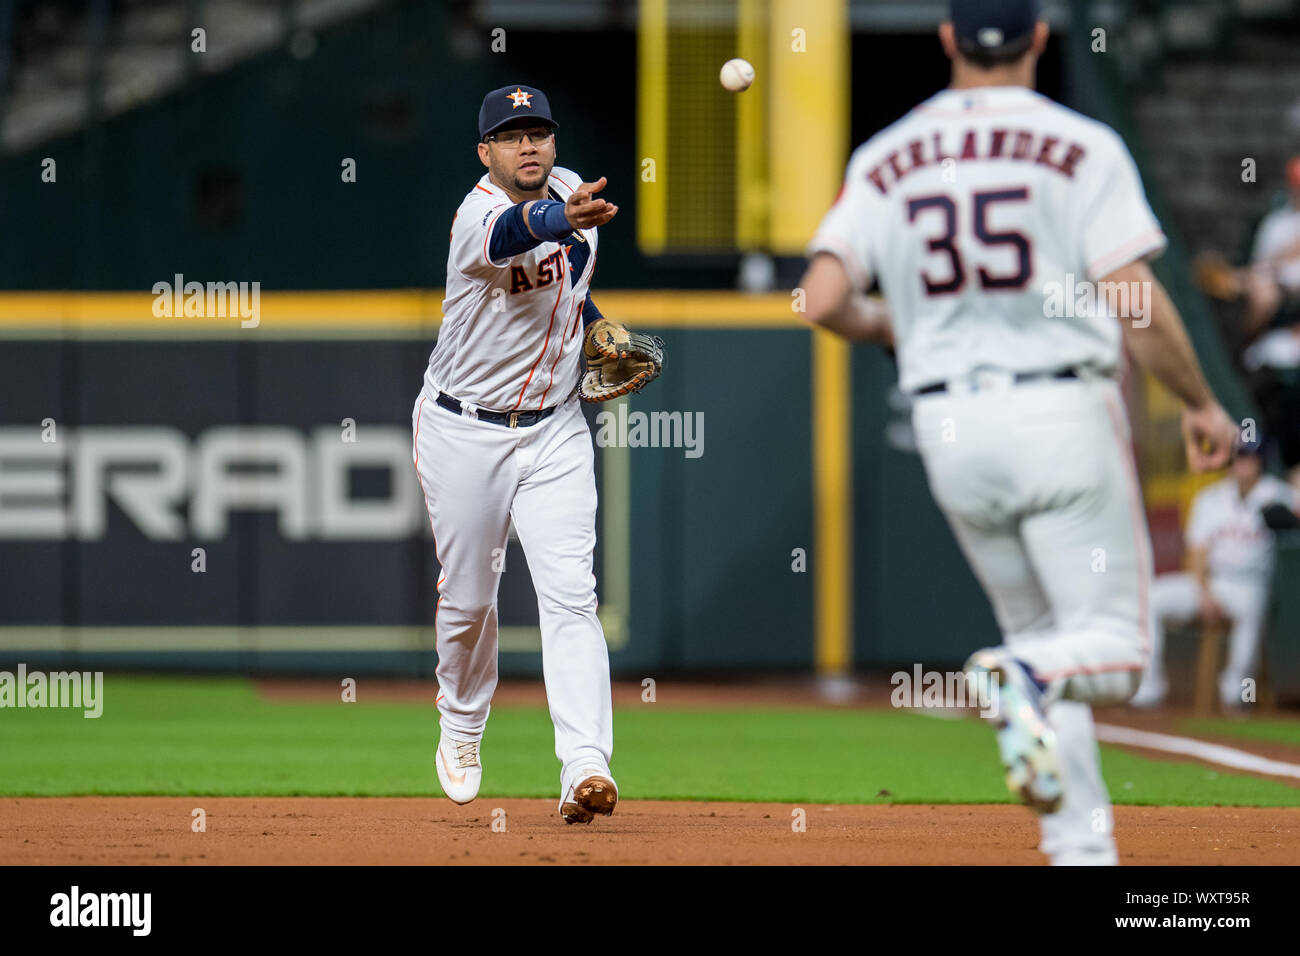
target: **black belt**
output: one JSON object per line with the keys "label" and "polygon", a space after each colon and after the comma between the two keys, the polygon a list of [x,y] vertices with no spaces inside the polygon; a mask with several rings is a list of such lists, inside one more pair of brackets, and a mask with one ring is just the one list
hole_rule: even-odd
{"label": "black belt", "polygon": [[[1076,379],[1081,378],[1076,368],[1068,368],[1061,370],[1046,372],[1025,372],[1015,373],[1013,381],[1016,385],[1035,381]],[[948,387],[946,382],[937,382],[915,390],[912,394],[917,395],[943,393],[947,391]]]}
{"label": "black belt", "polygon": [[[503,412],[495,412],[481,409],[477,411],[477,419],[513,428],[531,426],[549,417],[558,405],[538,410]],[[457,414],[463,414],[463,406],[459,401],[445,393],[439,392],[435,403]]]}

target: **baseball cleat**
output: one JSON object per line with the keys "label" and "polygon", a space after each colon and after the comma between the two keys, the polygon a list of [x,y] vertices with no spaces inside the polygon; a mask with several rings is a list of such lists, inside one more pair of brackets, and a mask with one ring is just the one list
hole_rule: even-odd
{"label": "baseball cleat", "polygon": [[436,758],[436,765],[438,780],[446,796],[455,803],[463,805],[472,801],[478,794],[482,776],[482,769],[479,754],[479,741],[461,741],[440,735]]}
{"label": "baseball cleat", "polygon": [[999,683],[999,703],[996,714],[990,718],[996,727],[998,747],[1006,774],[1007,788],[1038,813],[1053,813],[1060,809],[1064,794],[1055,734],[1042,707],[1042,694],[1022,665],[991,650],[983,650],[973,654],[964,667],[968,675],[983,671],[996,675]]}
{"label": "baseball cleat", "polygon": [[1165,691],[1160,688],[1153,690],[1144,687],[1128,701],[1129,706],[1141,709],[1155,709],[1163,706],[1165,702]]}
{"label": "baseball cleat", "polygon": [[1154,667],[1143,673],[1137,689],[1128,702],[1129,706],[1137,708],[1156,708],[1164,705],[1168,690],[1168,682],[1161,667]]}
{"label": "baseball cleat", "polygon": [[589,769],[577,775],[578,782],[570,787],[559,806],[559,813],[567,824],[591,822],[596,814],[611,815],[619,798],[617,788],[612,778],[604,771]]}

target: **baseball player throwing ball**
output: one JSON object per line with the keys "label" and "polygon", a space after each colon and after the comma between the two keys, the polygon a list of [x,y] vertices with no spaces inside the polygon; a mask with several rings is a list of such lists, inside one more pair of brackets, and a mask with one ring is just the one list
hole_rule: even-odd
{"label": "baseball player throwing ball", "polygon": [[[1089,704],[1123,702],[1136,690],[1151,640],[1151,548],[1117,375],[1123,341],[1138,361],[1185,403],[1183,427],[1190,464],[1198,470],[1223,466],[1238,434],[1204,379],[1178,313],[1145,262],[1165,247],[1165,238],[1147,203],[1134,162],[1115,132],[1034,92],[1035,65],[1049,34],[1032,0],[953,0],[939,38],[953,65],[951,85],[855,150],[842,192],[810,245],[811,264],[803,280],[810,321],[851,339],[884,341],[892,324],[902,390],[913,396],[913,426],[932,492],[992,604],[1006,643],[974,653],[966,672],[998,679],[997,740],[1009,787],[1042,815],[1042,849],[1055,864],[1115,864],[1117,856]],[[1099,282],[1123,283],[1132,296],[1125,314],[1085,295],[1062,309],[1056,291]],[[885,318],[860,294],[877,280],[889,306]]]}
{"label": "baseball player throwing ball", "polygon": [[497,591],[511,518],[525,552],[538,598],[545,684],[561,767],[559,812],[567,823],[589,823],[596,814],[612,814],[619,794],[609,768],[612,746],[611,692],[607,649],[597,611],[593,558],[597,501],[592,438],[578,400],[600,401],[637,390],[660,373],[663,343],[601,317],[590,295],[600,227],[612,220],[619,208],[598,196],[606,179],[590,183],[556,164],[556,128],[546,96],[534,87],[513,85],[487,93],[480,110],[478,156],[487,171],[466,195],[453,220],[441,330],[413,411],[414,457],[432,526],[441,571],[435,620],[441,734],[435,759],[439,782],[448,798],[461,805],[476,798],[483,773],[480,746],[497,680]]}

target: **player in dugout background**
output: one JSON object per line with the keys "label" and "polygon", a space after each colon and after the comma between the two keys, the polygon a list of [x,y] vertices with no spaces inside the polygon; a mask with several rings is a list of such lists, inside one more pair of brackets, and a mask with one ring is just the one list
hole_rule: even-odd
{"label": "player in dugout background", "polygon": [[1152,653],[1132,705],[1152,708],[1164,703],[1168,688],[1164,665],[1166,625],[1199,618],[1204,624],[1230,624],[1227,659],[1219,681],[1220,703],[1225,710],[1238,710],[1243,704],[1244,680],[1255,678],[1274,565],[1273,525],[1287,527],[1300,509],[1300,491],[1263,470],[1263,444],[1257,439],[1241,441],[1227,477],[1200,490],[1193,501],[1185,535],[1185,571],[1158,575],[1153,585],[1152,602],[1156,619]]}
{"label": "player in dugout background", "polygon": [[[952,83],[857,149],[850,160],[843,189],[808,248],[812,260],[803,280],[809,321],[852,340],[895,342],[901,390],[913,397],[913,424],[931,490],[992,604],[1005,644],[975,652],[966,672],[998,679],[997,742],[1010,789],[1041,815],[1042,849],[1054,864],[1116,864],[1118,857],[1089,704],[1123,703],[1135,692],[1151,646],[1151,547],[1118,377],[1123,346],[1185,405],[1182,428],[1193,469],[1221,468],[1230,456],[1238,432],[1206,383],[1177,311],[1146,263],[1167,245],[1145,197],[1135,163],[1117,133],[1034,92],[1036,64],[1049,34],[1033,0],[953,0],[938,36],[952,64]],[[1130,315],[1112,315],[1102,297],[1092,309],[1052,310],[1044,302],[1049,290],[1091,282],[1123,283],[1134,292]],[[877,281],[889,308],[885,314],[863,295]],[[1094,570],[1098,548],[1105,554],[1105,574]]]}

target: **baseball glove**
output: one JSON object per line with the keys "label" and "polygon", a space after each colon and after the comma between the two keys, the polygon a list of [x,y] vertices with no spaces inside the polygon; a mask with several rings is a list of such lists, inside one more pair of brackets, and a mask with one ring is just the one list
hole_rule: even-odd
{"label": "baseball glove", "polygon": [[629,331],[624,325],[602,317],[592,323],[585,332],[584,341],[585,371],[579,384],[579,397],[586,402],[601,402],[638,391],[661,373],[664,343],[659,337]]}

